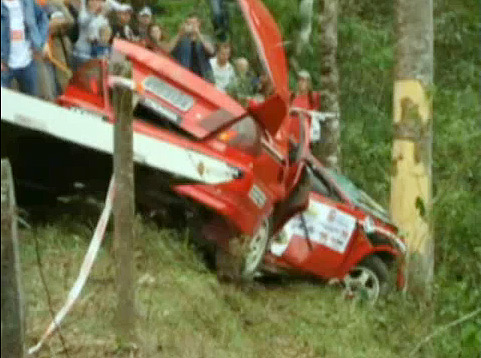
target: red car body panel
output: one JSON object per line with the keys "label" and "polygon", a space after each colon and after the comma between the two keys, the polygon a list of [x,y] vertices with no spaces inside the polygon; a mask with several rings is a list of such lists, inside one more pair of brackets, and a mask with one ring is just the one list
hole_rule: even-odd
{"label": "red car body panel", "polygon": [[[303,163],[290,164],[288,156],[290,119],[288,114],[287,67],[280,33],[274,21],[262,2],[255,0],[238,0],[256,42],[261,56],[274,85],[275,93],[264,102],[247,109],[206,81],[181,66],[169,57],[156,54],[138,45],[120,40],[113,41],[114,56],[125,57],[131,61],[136,92],[142,100],[152,100],[175,119],[175,124],[183,133],[169,130],[139,117],[134,117],[134,132],[138,133],[219,159],[240,171],[242,175],[237,179],[217,185],[197,183],[176,185],[172,189],[177,193],[190,198],[215,211],[233,224],[238,231],[249,235],[253,234],[264,217],[272,214],[276,204],[286,199],[296,185],[303,169]],[[111,123],[115,121],[113,109],[109,99],[109,76],[106,62],[92,61],[73,80],[57,102],[66,107],[76,107],[99,114]],[[258,153],[250,153],[236,147],[221,139],[223,133],[248,115],[256,120],[261,138]],[[257,193],[261,202],[255,202],[252,197],[253,190]],[[167,87],[172,94],[162,95],[162,89]],[[305,157],[308,147],[307,143],[302,149]],[[199,165],[199,173],[204,169]]]}
{"label": "red car body panel", "polygon": [[[247,111],[238,103],[226,94],[220,91],[212,84],[204,80],[185,68],[179,65],[167,56],[162,56],[138,45],[127,41],[115,40],[113,49],[126,56],[134,65],[133,80],[137,85],[137,89],[142,95],[156,97],[145,85],[145,80],[154,74],[170,85],[194,97],[195,101],[188,110],[183,111],[161,98],[161,101],[167,108],[183,118],[179,124],[181,128],[198,138],[203,139],[214,131],[209,126],[209,118],[213,117],[211,121],[217,125],[222,121],[222,127],[229,125],[234,120],[246,115]],[[221,115],[215,113],[222,110]],[[216,126],[217,131],[220,127]]]}
{"label": "red car body panel", "polygon": [[[331,210],[348,215],[357,222],[351,231],[344,251],[336,250],[329,244],[325,244],[314,238],[310,238],[304,230],[311,230],[305,226],[302,234],[297,234],[293,231],[289,232],[290,236],[284,246],[284,251],[279,251],[272,246],[270,251],[265,258],[265,267],[272,271],[284,271],[315,276],[326,279],[334,278],[341,279],[353,268],[366,257],[372,255],[380,255],[384,258],[390,257],[401,262],[398,271],[397,283],[399,288],[404,285],[403,267],[402,263],[404,252],[397,247],[394,241],[377,244],[373,244],[368,238],[364,231],[362,224],[368,216],[375,222],[376,229],[389,236],[397,237],[397,227],[376,217],[356,206],[350,198],[348,193],[343,191],[334,180],[329,180],[329,184],[336,190],[336,199],[311,191],[309,199],[311,203],[309,207],[311,210],[313,202]],[[314,158],[310,158],[311,163],[320,170],[323,166]],[[317,214],[320,222],[324,220],[321,215]]]}
{"label": "red car body panel", "polygon": [[260,56],[273,83],[275,91],[280,97],[283,105],[287,112],[287,105],[289,100],[288,73],[288,68],[281,34],[271,14],[262,2],[258,0],[238,0],[240,7],[252,33],[258,48]]}
{"label": "red car body panel", "polygon": [[[200,184],[175,186],[174,190],[178,193],[189,197],[213,209],[233,222],[239,231],[251,235],[260,223],[260,219],[271,212],[274,203],[282,199],[285,194],[283,175],[285,169],[282,164],[278,162],[263,150],[255,157],[230,147],[213,137],[202,140],[193,141],[189,138],[179,135],[145,122],[140,118],[134,118],[134,132],[145,134],[160,141],[166,141],[216,157],[236,167],[243,172],[243,177],[230,182],[218,185],[204,185]],[[107,96],[92,96],[72,82],[63,96],[59,99],[59,103],[68,107],[74,106],[104,115],[112,124],[114,121],[114,115],[111,104],[107,101],[104,105],[102,98]],[[261,207],[256,206],[249,197],[249,193],[254,183],[266,194],[266,203]],[[189,128],[197,128],[197,122],[192,121]],[[137,63],[133,59],[134,75],[136,71]],[[232,101],[229,97],[226,102]],[[223,94],[220,99],[225,99]]]}

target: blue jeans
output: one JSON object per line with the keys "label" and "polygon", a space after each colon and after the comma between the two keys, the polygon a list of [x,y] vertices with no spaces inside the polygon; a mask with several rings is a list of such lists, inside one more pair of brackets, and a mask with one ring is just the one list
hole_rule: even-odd
{"label": "blue jeans", "polygon": [[214,29],[216,37],[219,41],[227,41],[227,35],[229,27],[229,23],[228,12],[226,7],[225,0],[210,0],[211,9],[213,14],[213,21]]}
{"label": "blue jeans", "polygon": [[29,65],[23,68],[14,69],[8,68],[4,71],[1,71],[1,86],[4,87],[10,88],[12,84],[13,79],[16,79],[19,85],[19,88],[22,93],[28,94],[34,96],[38,96],[37,75],[37,66],[35,60],[32,60]]}

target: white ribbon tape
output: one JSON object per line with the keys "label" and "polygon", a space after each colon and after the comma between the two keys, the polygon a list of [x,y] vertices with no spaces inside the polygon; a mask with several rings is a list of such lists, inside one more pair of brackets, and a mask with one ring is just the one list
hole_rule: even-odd
{"label": "white ribbon tape", "polygon": [[115,183],[112,176],[105,202],[105,206],[98,222],[82,265],[78,276],[73,286],[70,291],[64,306],[58,312],[55,317],[46,330],[37,344],[28,350],[28,354],[34,354],[40,349],[45,341],[58,327],[78,298],[84,286],[89,275],[94,261],[103,240],[106,228],[112,209],[115,192]]}
{"label": "white ribbon tape", "polygon": [[327,119],[332,119],[337,117],[339,113],[331,112],[321,112],[313,110],[308,110],[303,108],[295,107],[291,107],[290,110],[293,113],[303,113],[310,116],[311,117],[313,121],[318,121],[322,122],[326,120]]}
{"label": "white ribbon tape", "polygon": [[123,87],[129,89],[133,91],[137,88],[134,81],[130,79],[118,76],[109,76],[108,81],[108,83],[109,87],[113,87],[118,86]]}

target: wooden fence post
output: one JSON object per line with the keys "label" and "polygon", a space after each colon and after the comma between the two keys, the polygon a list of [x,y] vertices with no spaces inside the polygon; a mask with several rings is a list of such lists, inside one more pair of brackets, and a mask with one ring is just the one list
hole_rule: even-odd
{"label": "wooden fence post", "polygon": [[17,230],[16,207],[13,178],[10,164],[8,160],[1,160],[1,357],[18,358],[24,358],[24,310],[22,290],[19,252]]}
{"label": "wooden fence post", "polygon": [[[133,128],[132,107],[133,95],[132,90],[117,84],[113,89],[113,103],[116,118],[114,140],[114,175],[116,186],[116,193],[114,201],[114,250],[116,262],[117,291],[118,297],[117,311],[115,320],[118,338],[122,344],[129,344],[134,341],[135,309],[134,284],[134,250],[133,246],[134,234],[134,222],[135,216],[133,157]],[[132,71],[131,64],[125,61],[112,64],[112,75],[132,79]]]}

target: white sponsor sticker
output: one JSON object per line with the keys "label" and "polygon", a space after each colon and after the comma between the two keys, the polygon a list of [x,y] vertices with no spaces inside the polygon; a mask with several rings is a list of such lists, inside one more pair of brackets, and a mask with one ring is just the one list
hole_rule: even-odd
{"label": "white sponsor sticker", "polygon": [[252,201],[260,208],[264,207],[266,200],[266,196],[262,190],[255,184],[254,184],[249,192],[249,196]]}
{"label": "white sponsor sticker", "polygon": [[[287,241],[283,240],[281,244],[276,242],[275,247],[271,247],[271,252],[277,256],[281,256],[287,248],[290,242],[295,236],[307,239],[306,234],[307,230],[310,241],[324,246],[339,253],[344,253],[356,227],[356,218],[330,206],[311,200],[308,209],[301,214],[297,215],[288,221],[282,229],[282,235],[287,236]],[[305,218],[303,224],[301,215]]]}
{"label": "white sponsor sticker", "polygon": [[192,96],[188,95],[159,78],[154,76],[149,76],[144,79],[143,83],[143,87],[148,91],[161,98],[172,105],[184,112],[190,110],[194,104],[194,100]]}

